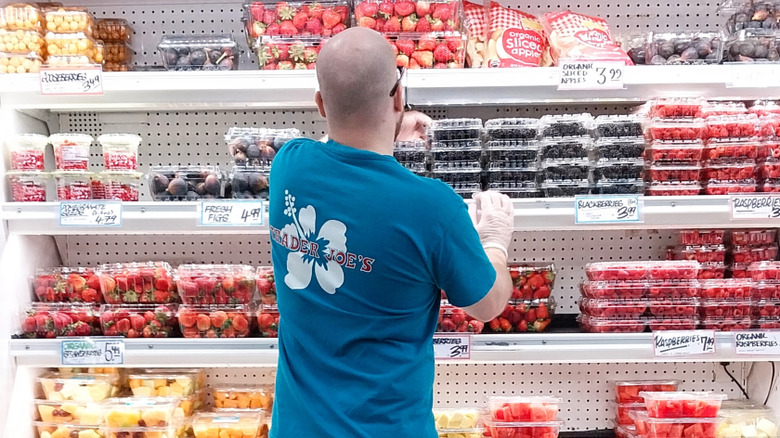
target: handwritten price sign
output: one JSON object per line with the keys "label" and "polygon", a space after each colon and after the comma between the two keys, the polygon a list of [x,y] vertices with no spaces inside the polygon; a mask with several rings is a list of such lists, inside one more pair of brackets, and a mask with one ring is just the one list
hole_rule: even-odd
{"label": "handwritten price sign", "polygon": [[59,220],[60,226],[85,226],[116,227],[121,226],[122,212],[122,203],[118,201],[67,201],[60,203]]}
{"label": "handwritten price sign", "polygon": [[715,340],[715,334],[714,330],[692,330],[688,331],[658,331],[653,333],[654,337],[654,346],[655,356],[659,357],[672,356],[682,356],[691,355],[696,356],[714,354],[716,353]]}
{"label": "handwritten price sign", "polygon": [[558,90],[597,90],[620,89],[624,88],[624,76],[625,64],[620,62],[565,61],[560,65],[560,80]]}
{"label": "handwritten price sign", "polygon": [[584,196],[575,198],[575,223],[580,224],[607,223],[641,222],[642,215],[643,201],[637,196],[613,196],[593,197]]}
{"label": "handwritten price sign", "polygon": [[439,360],[470,359],[471,336],[467,335],[434,335],[433,343],[435,359]]}
{"label": "handwritten price sign", "polygon": [[82,340],[68,340],[62,341],[61,348],[61,361],[62,365],[122,365],[124,352],[125,348],[123,340],[100,340],[84,339]]}
{"label": "handwritten price sign", "polygon": [[201,208],[200,225],[205,226],[263,226],[264,204],[262,200],[255,201],[205,201],[201,203]]}
{"label": "handwritten price sign", "polygon": [[97,66],[93,67],[73,68],[42,67],[39,73],[41,95],[99,95],[103,94],[103,88],[102,67]]}
{"label": "handwritten price sign", "polygon": [[734,195],[730,197],[731,213],[732,220],[749,219],[757,219],[780,218],[780,196],[766,195]]}
{"label": "handwritten price sign", "polygon": [[780,331],[746,331],[744,332],[734,332],[735,352],[738,355],[776,355],[780,356]]}

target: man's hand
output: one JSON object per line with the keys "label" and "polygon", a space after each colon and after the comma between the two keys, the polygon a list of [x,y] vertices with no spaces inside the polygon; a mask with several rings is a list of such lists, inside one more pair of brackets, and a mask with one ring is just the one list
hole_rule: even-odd
{"label": "man's hand", "polygon": [[424,140],[426,137],[426,130],[432,119],[423,113],[416,111],[406,111],[404,115],[400,130],[395,141],[407,141]]}

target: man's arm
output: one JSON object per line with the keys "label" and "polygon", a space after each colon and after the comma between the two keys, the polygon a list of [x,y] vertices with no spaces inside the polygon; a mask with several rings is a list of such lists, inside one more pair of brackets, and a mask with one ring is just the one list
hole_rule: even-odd
{"label": "man's arm", "polygon": [[500,250],[493,248],[487,248],[485,251],[488,258],[496,271],[496,278],[493,285],[485,297],[476,303],[465,308],[466,313],[483,322],[487,322],[499,315],[505,308],[507,303],[511,296],[513,288],[511,277],[507,265],[506,255]]}

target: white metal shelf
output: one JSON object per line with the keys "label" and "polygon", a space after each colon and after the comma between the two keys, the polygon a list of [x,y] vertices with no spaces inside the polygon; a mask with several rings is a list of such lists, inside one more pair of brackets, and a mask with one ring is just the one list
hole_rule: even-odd
{"label": "white metal shelf", "polygon": [[[703,356],[671,357],[654,357],[652,333],[625,334],[561,333],[480,335],[472,336],[471,360],[456,362],[518,364],[560,363],[699,362],[740,362],[778,360],[771,356],[737,356],[734,352],[733,333],[716,333],[716,354]],[[124,366],[182,366],[221,367],[254,366],[275,366],[278,358],[278,339],[256,338],[234,339],[125,339]],[[33,339],[29,340],[11,340],[10,353],[18,366],[43,367],[61,367],[60,340]]]}
{"label": "white metal shelf", "polygon": [[[409,104],[420,105],[538,104],[612,102],[641,102],[657,96],[702,96],[709,99],[755,99],[780,95],[780,65],[742,65],[709,66],[638,66],[626,68],[624,86],[621,90],[580,91],[557,91],[559,68],[422,70],[410,71],[406,80]],[[314,71],[241,71],[220,72],[138,72],[104,73],[104,95],[90,96],[41,96],[37,74],[6,75],[0,85],[0,100],[5,108],[62,111],[147,111],[151,109],[214,109],[277,108],[313,108],[316,83]]]}

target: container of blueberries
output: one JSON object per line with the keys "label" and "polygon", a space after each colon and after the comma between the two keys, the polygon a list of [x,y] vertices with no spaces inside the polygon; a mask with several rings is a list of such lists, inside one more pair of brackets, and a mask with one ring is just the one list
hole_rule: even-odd
{"label": "container of blueberries", "polygon": [[545,182],[550,183],[558,183],[587,182],[589,179],[589,164],[586,160],[585,162],[569,163],[552,163],[548,162],[543,164],[543,173],[542,177]]}
{"label": "container of blueberries", "polygon": [[269,195],[269,170],[267,166],[234,166],[231,173],[232,189],[232,197],[235,199],[268,199]]}
{"label": "container of blueberries", "polygon": [[542,193],[547,197],[571,197],[579,195],[587,195],[590,191],[590,184],[587,182],[571,182],[569,183],[545,183],[541,185]]}
{"label": "container of blueberries", "polygon": [[276,129],[249,127],[231,127],[224,137],[230,154],[233,158],[236,165],[246,165],[255,166],[260,165],[269,166],[275,156],[277,151],[287,142],[295,138],[301,137],[301,132],[297,129],[292,128],[286,129]]}
{"label": "container of blueberries", "polygon": [[204,199],[224,198],[226,190],[226,181],[224,175],[217,166],[151,166],[149,174],[149,185],[151,196],[154,201],[192,201]]}
{"label": "container of blueberries", "polygon": [[585,136],[589,136],[592,129],[593,121],[593,117],[588,113],[580,114],[545,115],[540,120],[543,137],[552,138],[568,137]]}
{"label": "container of blueberries", "polygon": [[651,65],[684,65],[707,64],[720,64],[723,54],[724,36],[719,32],[666,32],[662,33],[653,33],[651,39],[645,48],[646,64]]}
{"label": "container of blueberries", "polygon": [[237,70],[239,66],[238,51],[238,45],[230,35],[164,35],[157,48],[162,57],[164,67],[168,70],[182,71],[201,70]]}
{"label": "container of blueberries", "polygon": [[603,138],[607,137],[611,138],[640,137],[644,135],[643,127],[642,123],[643,119],[636,115],[602,115],[595,118],[594,125],[597,138]]}
{"label": "container of blueberries", "polygon": [[506,195],[510,198],[520,199],[525,198],[538,198],[542,196],[542,192],[537,188],[531,188],[512,183],[500,182],[490,183],[488,187],[492,190],[498,191]]}
{"label": "container of blueberries", "polygon": [[499,169],[515,169],[536,168],[538,165],[540,146],[540,142],[533,140],[529,141],[523,140],[490,140],[486,146],[486,153],[487,161],[492,168]]}
{"label": "container of blueberries", "polygon": [[645,152],[646,142],[645,137],[624,137],[620,138],[600,138],[593,144],[590,153],[590,159],[594,161],[605,160],[614,160],[642,158]]}
{"label": "container of blueberries", "polygon": [[729,37],[725,45],[725,54],[724,62],[736,63],[745,62],[775,62],[780,60],[780,54],[777,43],[778,36],[776,30],[754,29],[751,28],[738,31]]}
{"label": "container of blueberries", "polygon": [[485,124],[484,130],[487,140],[532,140],[536,139],[539,133],[540,120],[533,118],[501,118],[488,120]]}
{"label": "container of blueberries", "polygon": [[433,142],[467,140],[477,140],[481,138],[482,124],[481,119],[475,118],[467,118],[465,119],[449,119],[435,120],[428,126],[428,133],[429,139]]}
{"label": "container of blueberries", "polygon": [[412,141],[396,142],[394,148],[393,154],[395,159],[402,165],[414,173],[423,176],[427,174],[427,148],[425,142],[421,140],[416,141]]}
{"label": "container of blueberries", "polygon": [[633,194],[644,194],[645,183],[642,181],[636,181],[634,182],[597,182],[592,188],[592,194],[599,195],[610,195]]}
{"label": "container of blueberries", "polygon": [[592,140],[588,137],[561,137],[563,138],[548,139],[541,142],[540,151],[540,160],[547,162],[568,162],[587,161],[589,156],[589,151],[592,147]]}

